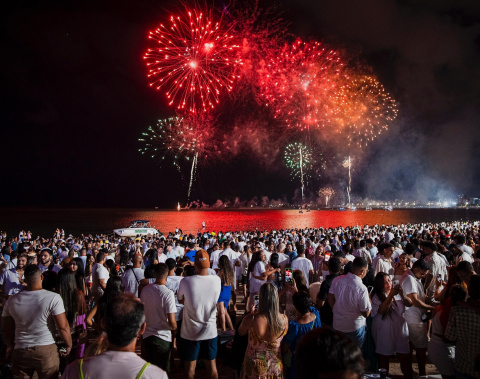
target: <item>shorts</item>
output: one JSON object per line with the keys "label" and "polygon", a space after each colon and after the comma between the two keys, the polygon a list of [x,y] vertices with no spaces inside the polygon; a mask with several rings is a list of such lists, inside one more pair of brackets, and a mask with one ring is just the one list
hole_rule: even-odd
{"label": "shorts", "polygon": [[418,324],[408,324],[409,335],[409,339],[412,344],[415,348],[424,349],[428,348],[427,327],[427,323],[422,323]]}
{"label": "shorts", "polygon": [[247,283],[247,277],[246,275],[242,275],[241,278],[241,283],[242,285],[246,285]]}
{"label": "shorts", "polygon": [[218,347],[218,337],[216,337],[211,339],[198,341],[193,341],[182,338],[181,346],[182,348],[182,359],[188,362],[195,361],[199,359],[213,360],[216,359]]}

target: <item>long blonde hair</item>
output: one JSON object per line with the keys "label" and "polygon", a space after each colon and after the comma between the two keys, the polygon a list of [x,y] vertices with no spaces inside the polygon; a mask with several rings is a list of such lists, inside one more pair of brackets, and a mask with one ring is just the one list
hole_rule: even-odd
{"label": "long blonde hair", "polygon": [[270,327],[271,336],[275,337],[279,336],[285,327],[284,323],[284,319],[280,316],[279,307],[279,298],[278,293],[276,288],[273,284],[269,283],[264,283],[261,287],[259,291],[259,297],[258,314],[263,316],[267,318],[269,329]]}

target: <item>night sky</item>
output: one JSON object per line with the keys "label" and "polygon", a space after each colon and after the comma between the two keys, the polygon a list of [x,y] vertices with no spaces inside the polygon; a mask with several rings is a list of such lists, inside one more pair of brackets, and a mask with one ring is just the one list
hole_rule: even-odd
{"label": "night sky", "polygon": [[[1,206],[47,206],[174,207],[178,201],[186,202],[187,184],[172,167],[163,168],[138,153],[140,134],[158,119],[175,115],[161,94],[149,87],[142,57],[148,45],[147,35],[179,5],[171,1],[132,0],[100,1],[15,1],[2,1],[0,8],[1,147]],[[280,2],[278,7],[289,24],[289,32],[305,39],[315,38],[347,51],[372,68],[373,72],[398,102],[399,116],[389,130],[368,147],[354,168],[353,191],[357,197],[392,199],[433,200],[465,194],[480,196],[480,95],[480,2],[443,0],[403,1],[290,0]],[[226,165],[216,164],[200,170],[193,197],[211,204],[218,199],[232,199],[237,196],[249,201],[253,196],[291,199],[299,185],[293,182],[279,160],[268,165],[261,165],[247,157],[238,157]],[[327,169],[325,183],[342,188],[345,178]]]}

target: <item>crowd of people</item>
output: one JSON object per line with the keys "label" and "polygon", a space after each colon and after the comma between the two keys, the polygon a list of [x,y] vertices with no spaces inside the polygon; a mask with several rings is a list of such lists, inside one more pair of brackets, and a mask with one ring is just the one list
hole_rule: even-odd
{"label": "crowd of people", "polygon": [[[30,378],[35,371],[39,378],[57,378],[60,372],[65,378],[157,378],[168,377],[176,360],[181,360],[185,377],[194,378],[198,361],[202,360],[210,378],[218,378],[217,355],[221,345],[232,356],[227,362],[241,378],[298,378],[361,377],[366,372],[389,373],[391,359],[395,356],[406,379],[425,375],[427,360],[433,363],[443,378],[480,378],[480,329],[479,222],[461,222],[367,226],[216,232],[203,229],[195,234],[184,234],[180,228],[166,234],[122,238],[104,235],[75,237],[58,228],[52,237],[36,237],[28,230],[12,236],[0,231],[0,296],[2,303],[2,354],[14,378]],[[415,355],[418,373],[412,369]],[[141,346],[140,356],[134,352],[137,345]]]}

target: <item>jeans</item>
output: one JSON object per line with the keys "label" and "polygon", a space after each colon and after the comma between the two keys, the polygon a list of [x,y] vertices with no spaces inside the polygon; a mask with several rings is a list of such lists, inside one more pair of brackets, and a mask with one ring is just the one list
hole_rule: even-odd
{"label": "jeans", "polygon": [[361,348],[363,345],[366,338],[366,327],[365,325],[352,332],[346,332],[342,333],[345,335]]}

